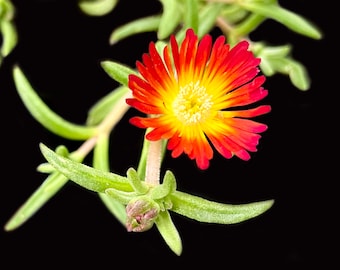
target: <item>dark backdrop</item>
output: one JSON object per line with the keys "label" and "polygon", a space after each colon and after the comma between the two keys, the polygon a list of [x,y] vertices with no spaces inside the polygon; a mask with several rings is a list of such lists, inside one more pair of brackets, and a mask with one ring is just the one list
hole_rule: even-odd
{"label": "dark backdrop", "polygon": [[[335,123],[332,119],[331,106],[336,90],[333,86],[338,55],[332,51],[331,35],[332,9],[314,1],[297,0],[293,1],[280,1],[283,6],[299,13],[317,24],[325,34],[324,40],[316,41],[296,34],[271,20],[266,21],[252,36],[257,39],[266,40],[275,44],[293,43],[293,57],[305,64],[312,79],[312,88],[305,92],[296,89],[285,76],[277,75],[267,79],[266,86],[270,94],[266,100],[273,108],[272,112],[262,119],[269,125],[269,130],[263,134],[258,151],[248,163],[236,159],[226,160],[216,155],[209,170],[202,172],[195,169],[195,164],[184,156],[174,160],[166,156],[164,167],[172,169],[177,177],[178,189],[224,203],[236,203],[270,199],[275,199],[275,205],[262,216],[241,224],[229,226],[203,224],[175,215],[173,219],[182,237],[183,253],[179,258],[169,250],[156,228],[144,233],[128,233],[111,215],[96,195],[70,182],[23,226],[12,232],[0,231],[0,263],[2,269],[15,269],[20,266],[44,269],[51,267],[91,267],[111,269],[118,267],[131,268],[165,266],[184,267],[183,262],[194,267],[203,265],[225,269],[306,269],[312,266],[329,264],[333,258],[330,246],[335,235],[329,233],[336,215],[330,216],[326,213],[332,204],[330,183],[339,177],[331,172],[334,163],[332,134]],[[37,92],[46,103],[64,118],[77,123],[83,123],[92,104],[118,85],[100,68],[100,61],[110,59],[124,63],[132,67],[155,37],[153,33],[137,35],[111,46],[108,41],[111,31],[116,27],[135,18],[154,13],[161,9],[158,1],[133,1],[121,0],[116,9],[107,16],[91,17],[80,12],[75,1],[33,0],[29,1],[13,1],[16,7],[16,23],[19,35],[19,44],[0,68],[2,173],[1,182],[0,224],[4,225],[14,212],[36,189],[46,177],[35,169],[44,160],[37,145],[41,142],[52,148],[63,143],[72,150],[79,146],[79,142],[65,140],[47,131],[33,119],[23,105],[13,85],[11,71],[14,64],[19,64]],[[129,111],[112,134],[112,151],[111,162],[112,170],[124,174],[128,168],[137,164],[142,131],[128,124],[127,119],[135,112]]]}

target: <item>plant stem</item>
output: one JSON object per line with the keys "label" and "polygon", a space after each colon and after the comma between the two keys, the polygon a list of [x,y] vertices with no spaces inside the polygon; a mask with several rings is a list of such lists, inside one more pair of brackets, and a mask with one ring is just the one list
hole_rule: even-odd
{"label": "plant stem", "polygon": [[150,141],[149,144],[146,163],[145,181],[148,185],[153,186],[159,185],[160,183],[160,170],[162,155],[162,150],[163,144],[162,140],[159,140],[155,141]]}
{"label": "plant stem", "polygon": [[117,102],[112,110],[105,118],[101,123],[99,127],[99,132],[111,132],[113,128],[120,120],[124,115],[130,107],[130,106],[126,104],[126,99],[131,97],[131,93],[129,92],[128,92]]}

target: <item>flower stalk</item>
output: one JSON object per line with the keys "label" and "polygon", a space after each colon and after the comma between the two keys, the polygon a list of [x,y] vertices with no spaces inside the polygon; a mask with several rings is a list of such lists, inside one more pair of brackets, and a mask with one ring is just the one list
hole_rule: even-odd
{"label": "flower stalk", "polygon": [[160,170],[162,158],[162,154],[163,144],[162,140],[159,140],[155,141],[150,141],[148,147],[146,162],[145,175],[145,182],[150,186],[156,186],[160,184]]}

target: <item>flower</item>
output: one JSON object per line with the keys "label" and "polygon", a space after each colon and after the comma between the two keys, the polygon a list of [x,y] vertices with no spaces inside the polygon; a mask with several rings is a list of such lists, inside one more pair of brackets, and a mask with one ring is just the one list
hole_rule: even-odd
{"label": "flower", "polygon": [[209,168],[209,163],[213,156],[213,145],[222,156],[228,159],[234,155],[243,160],[250,160],[250,152],[255,152],[261,135],[259,134],[267,129],[267,125],[247,119],[268,113],[272,108],[268,105],[262,105],[255,108],[240,108],[260,100],[267,96],[268,92],[261,86],[265,81],[265,76],[258,76],[260,59],[255,57],[248,49],[249,43],[245,40],[241,41],[232,48],[225,41],[225,37],[221,34],[213,44],[211,35],[207,34],[200,41],[192,29],[188,29],[183,42],[179,45],[173,34],[170,38],[170,43],[164,47],[163,56],[159,54],[153,41],[149,46],[149,53],[143,54],[142,61],[137,61],[136,66],[140,74],[134,75],[129,75],[128,86],[132,91],[133,97],[126,100],[127,104],[148,115],[145,117],[134,116],[130,119],[130,123],[141,128],[152,128],[146,135],[146,139],[153,141],[163,139],[168,140],[167,149],[172,151],[171,155],[175,158],[184,153],[188,155],[190,159],[195,159],[198,167],[203,170]]}

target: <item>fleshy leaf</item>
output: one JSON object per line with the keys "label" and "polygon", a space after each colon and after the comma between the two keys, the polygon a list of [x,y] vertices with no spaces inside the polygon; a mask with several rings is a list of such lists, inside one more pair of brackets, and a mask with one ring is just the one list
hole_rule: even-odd
{"label": "fleshy leaf", "polygon": [[106,194],[111,198],[124,205],[128,204],[132,199],[137,197],[140,195],[136,192],[127,192],[121,191],[113,188],[109,188],[105,190],[105,194]]}
{"label": "fleshy leaf", "polygon": [[126,178],[116,174],[108,172],[93,168],[84,164],[76,162],[67,158],[61,156],[57,154],[46,146],[40,142],[40,148],[43,155],[50,164],[58,171],[79,185],[89,190],[96,192],[100,192],[104,193],[107,188],[113,188],[119,190],[128,192],[133,190],[129,182]]}
{"label": "fleshy leaf", "polygon": [[95,125],[99,124],[112,109],[115,104],[128,93],[129,90],[130,89],[124,86],[120,86],[112,91],[110,93],[103,97],[93,105],[90,109],[88,113],[88,116],[86,121],[87,125]]}
{"label": "fleshy leaf", "polygon": [[322,39],[322,33],[310,22],[301,16],[293,12],[288,10],[281,7],[277,4],[273,4],[250,2],[245,1],[240,5],[248,10],[261,15],[267,18],[270,18],[277,21],[281,23],[291,30],[302,35],[315,39]]}
{"label": "fleshy leaf", "polygon": [[[261,23],[265,21],[266,18],[264,16],[257,14],[250,14],[250,15],[235,26],[231,31],[231,35],[237,37],[234,43],[236,44],[238,41],[240,36],[246,36],[248,35],[256,29]],[[228,39],[229,41],[230,43],[230,39]]]}
{"label": "fleshy leaf", "polygon": [[134,190],[138,193],[140,194],[144,194],[148,191],[149,187],[145,184],[145,182],[140,180],[136,170],[132,168],[129,168],[127,172],[127,179],[130,180],[131,185],[132,185]]}
{"label": "fleshy leaf", "polygon": [[[99,137],[93,152],[93,167],[100,170],[108,172],[110,170],[109,159],[109,133],[105,133]],[[98,193],[98,195],[101,200],[113,216],[125,227],[126,215],[125,207],[121,202],[105,193]]]}
{"label": "fleshy leaf", "polygon": [[161,18],[160,16],[155,15],[153,16],[149,16],[137,19],[129,22],[114,29],[109,38],[109,43],[112,45],[128,37],[133,35],[142,33],[147,32],[157,31]]}
{"label": "fleshy leaf", "polygon": [[10,54],[16,45],[18,41],[18,36],[16,28],[14,24],[15,7],[14,6],[10,0],[1,0],[0,3],[0,34],[1,32],[0,41],[0,65],[3,58],[4,58]]}
{"label": "fleshy leaf", "polygon": [[122,203],[117,200],[113,198],[107,194],[102,193],[98,193],[102,201],[108,209],[120,223],[124,226],[125,226],[126,218],[126,211],[125,207]]}
{"label": "fleshy leaf", "polygon": [[68,178],[58,172],[53,172],[55,173],[50,174],[42,184],[28,199],[14,214],[10,219],[5,225],[5,230],[8,231],[14,230],[20,226],[24,223],[30,218],[50,199],[68,182]]}
{"label": "fleshy leaf", "polygon": [[163,238],[172,251],[177,255],[180,256],[182,252],[182,242],[179,234],[176,228],[171,219],[170,213],[166,210],[165,211],[161,211],[158,215],[157,219],[155,221],[156,226],[160,233]]}
{"label": "fleshy leaf", "polygon": [[185,28],[192,28],[197,34],[198,30],[199,22],[198,2],[197,0],[186,0],[188,1],[184,1],[184,8],[186,11],[184,14],[184,24]]}
{"label": "fleshy leaf", "polygon": [[[197,34],[200,38],[209,32],[214,28],[216,24],[216,20],[218,16],[221,12],[221,8],[222,8],[224,4],[222,3],[208,3],[210,4],[204,6],[200,11],[199,16],[199,25]],[[184,39],[187,28],[182,28],[176,35],[176,39],[179,43],[180,42]]]}
{"label": "fleshy leaf", "polygon": [[16,28],[12,22],[7,21],[3,21],[0,23],[1,27],[2,36],[3,40],[1,48],[1,55],[4,57],[8,56],[10,54],[17,44],[18,40],[18,37]]}
{"label": "fleshy leaf", "polygon": [[227,204],[210,201],[206,199],[185,193],[178,191],[176,191],[170,194],[170,199],[172,203],[172,207],[170,210],[184,216],[202,222],[224,224],[232,224],[241,222],[255,217],[267,211],[273,204],[275,200],[269,200],[244,204],[232,205],[234,204]]}
{"label": "fleshy leaf", "polygon": [[207,5],[200,10],[199,17],[199,23],[197,35],[201,38],[202,37],[206,34],[208,33],[215,27],[217,18],[220,14],[223,6],[225,4],[221,3],[213,3],[213,2],[208,5]]}
{"label": "fleshy leaf", "polygon": [[292,58],[290,55],[292,47],[290,44],[279,46],[266,46],[263,42],[254,43],[252,49],[257,57],[261,58],[261,62],[260,66],[263,73],[267,76],[271,76],[278,72],[283,74],[288,75],[293,85],[299,89],[304,91],[309,89],[311,84],[309,76],[307,71],[305,67],[300,63]]}
{"label": "fleshy leaf", "polygon": [[221,12],[221,16],[227,19],[228,22],[235,25],[240,22],[244,20],[244,18],[250,13],[237,5],[230,4],[228,5],[224,5]]}
{"label": "fleshy leaf", "polygon": [[117,4],[119,0],[80,0],[78,4],[79,4],[79,8],[86,14],[92,16],[102,16],[107,14],[113,10]]}
{"label": "fleshy leaf", "polygon": [[154,187],[150,190],[150,192],[149,196],[153,199],[155,200],[164,198],[165,197],[176,190],[176,181],[175,177],[172,172],[168,170],[169,171],[166,171],[162,184]]}
{"label": "fleshy leaf", "polygon": [[136,72],[134,70],[127,66],[113,61],[107,60],[101,62],[101,65],[105,72],[112,78],[119,83],[125,86],[127,86],[128,82],[128,76],[131,74],[136,74]]}
{"label": "fleshy leaf", "polygon": [[271,61],[271,65],[275,70],[284,74],[288,75],[291,81],[294,85],[296,87],[301,90],[308,90],[310,87],[310,79],[306,69],[305,68],[302,64],[295,60],[288,57],[289,58],[285,58],[277,59]]}
{"label": "fleshy leaf", "polygon": [[175,31],[176,27],[180,24],[180,20],[182,16],[182,14],[178,1],[170,0],[160,0],[161,4],[162,2],[163,11],[159,24],[157,35],[160,40],[167,38]]}
{"label": "fleshy leaf", "polygon": [[296,61],[291,61],[290,64],[290,68],[289,75],[290,79],[294,86],[301,90],[308,90],[310,87],[310,79],[309,77],[306,69],[305,66],[300,63]]}
{"label": "fleshy leaf", "polygon": [[84,140],[94,136],[97,131],[95,127],[89,127],[75,124],[67,121],[62,118],[50,109],[40,98],[36,93],[23,73],[19,67],[15,66],[13,70],[14,81],[18,92],[24,104],[33,117],[42,125],[47,129],[55,134],[68,139],[79,140]]}

